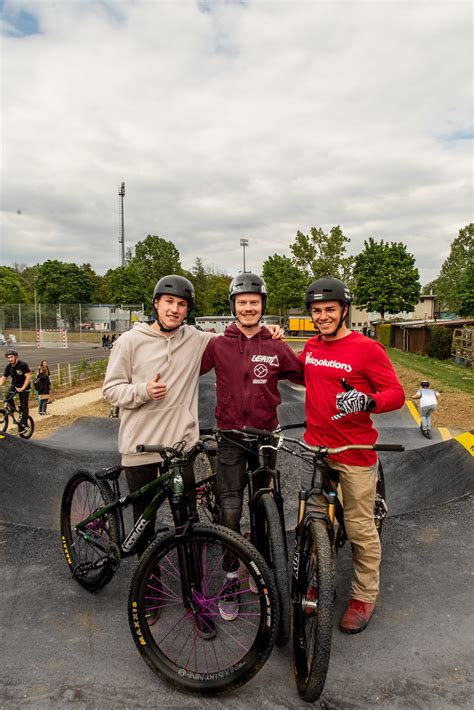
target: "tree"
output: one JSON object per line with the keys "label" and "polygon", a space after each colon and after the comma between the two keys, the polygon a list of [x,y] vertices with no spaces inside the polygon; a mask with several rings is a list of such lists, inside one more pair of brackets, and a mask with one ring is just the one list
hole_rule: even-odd
{"label": "tree", "polygon": [[402,311],[411,311],[419,300],[420,292],[419,273],[415,266],[415,258],[407,252],[406,247],[403,243],[376,242],[371,238],[364,242],[364,251],[356,256],[353,274],[353,280],[354,303],[370,311],[379,312],[383,320],[385,313],[396,313]]}
{"label": "tree", "polygon": [[89,270],[72,263],[66,263],[55,260],[48,260],[38,267],[37,277],[35,282],[38,300],[44,303],[91,303],[94,289],[94,281]]}
{"label": "tree", "polygon": [[264,263],[262,273],[268,289],[268,305],[267,310],[273,313],[284,314],[286,315],[288,308],[295,308],[304,306],[304,298],[305,290],[308,284],[307,276],[296,266],[293,260],[287,257],[275,254],[267,259]]}
{"label": "tree", "polygon": [[130,304],[151,303],[153,294],[152,290],[155,284],[151,286],[145,280],[141,272],[133,263],[128,266],[121,266],[114,269],[110,269],[105,276],[107,291],[107,302],[112,303]]}
{"label": "tree", "polygon": [[229,288],[231,281],[231,277],[221,274],[210,274],[208,280],[206,292],[206,299],[207,315],[230,315],[229,292]]}
{"label": "tree", "polygon": [[443,307],[454,312],[464,311],[467,306],[466,299],[467,295],[466,290],[470,286],[472,294],[472,265],[474,258],[474,223],[471,223],[460,229],[458,235],[451,244],[450,254],[444,262],[439,275],[429,286],[433,289]]}
{"label": "tree", "polygon": [[474,316],[474,261],[471,259],[470,263],[466,266],[459,282],[458,290],[459,298],[459,304],[458,313],[461,317]]}
{"label": "tree", "polygon": [[28,296],[28,287],[25,281],[13,268],[5,266],[0,266],[0,303],[5,304],[27,303],[31,301]]}
{"label": "tree", "polygon": [[171,274],[182,274],[182,270],[179,252],[173,243],[155,235],[148,235],[144,241],[138,242],[135,248],[135,256],[130,260],[130,265],[134,265],[141,275],[145,283],[147,283],[149,292],[155,285],[158,280],[163,276]]}
{"label": "tree", "polygon": [[345,256],[346,246],[350,241],[342,232],[340,226],[334,226],[327,235],[321,228],[311,227],[309,236],[298,231],[294,243],[289,246],[294,256],[294,263],[306,277],[307,285],[312,280],[324,277],[333,277],[350,284],[354,258]]}
{"label": "tree", "polygon": [[196,257],[195,261],[190,273],[186,275],[190,279],[194,286],[195,292],[195,305],[193,311],[193,317],[208,315],[206,300],[206,292],[208,284],[208,274],[200,257]]}

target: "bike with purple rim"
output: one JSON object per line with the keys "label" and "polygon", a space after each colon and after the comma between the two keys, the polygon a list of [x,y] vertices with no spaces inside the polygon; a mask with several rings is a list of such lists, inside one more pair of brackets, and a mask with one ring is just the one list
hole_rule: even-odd
{"label": "bike with purple rim", "polygon": [[[204,693],[216,693],[241,686],[252,678],[264,664],[273,649],[278,623],[278,601],[270,572],[264,560],[250,543],[231,531],[212,523],[201,523],[196,520],[193,483],[183,480],[183,469],[202,447],[201,442],[187,450],[184,441],[172,447],[140,445],[137,450],[158,452],[162,458],[161,475],[151,483],[126,496],[121,495],[118,481],[122,468],[118,466],[94,474],[84,471],[76,473],[67,484],[62,500],[61,529],[64,554],[73,576],[86,589],[93,592],[108,583],[117,569],[121,558],[134,553],[135,545],[149,521],[167,498],[170,504],[173,523],[160,528],[154,540],[140,559],[131,583],[128,604],[129,625],[138,651],[150,668],[162,678],[183,688]],[[224,561],[230,556],[239,560],[239,614],[233,621],[224,620],[219,611],[219,603],[230,595]],[[147,495],[151,499],[150,504],[125,537],[122,510],[138,498]]]}

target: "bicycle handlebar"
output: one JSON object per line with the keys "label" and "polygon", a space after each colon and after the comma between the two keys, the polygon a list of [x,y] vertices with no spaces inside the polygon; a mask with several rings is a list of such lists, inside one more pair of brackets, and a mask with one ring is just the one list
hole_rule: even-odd
{"label": "bicycle handlebar", "polygon": [[163,445],[151,445],[139,444],[136,446],[136,450],[138,453],[149,452],[154,452],[162,454],[166,450],[164,449],[168,448]]}

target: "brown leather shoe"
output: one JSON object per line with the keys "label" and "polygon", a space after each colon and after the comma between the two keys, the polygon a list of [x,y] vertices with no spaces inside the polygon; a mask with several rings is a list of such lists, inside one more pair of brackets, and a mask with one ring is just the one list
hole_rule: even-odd
{"label": "brown leather shoe", "polygon": [[347,607],[340,621],[340,630],[345,633],[354,634],[363,631],[367,626],[373,614],[375,607],[375,603],[366,602],[356,599],[350,599]]}

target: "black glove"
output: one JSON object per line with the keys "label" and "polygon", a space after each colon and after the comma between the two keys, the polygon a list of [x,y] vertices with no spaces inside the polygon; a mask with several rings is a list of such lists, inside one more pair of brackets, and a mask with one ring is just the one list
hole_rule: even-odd
{"label": "black glove", "polygon": [[362,411],[370,411],[374,409],[376,405],[374,398],[369,395],[358,391],[352,387],[342,378],[341,383],[346,391],[336,394],[336,406],[339,411],[336,415],[332,416],[332,420],[337,420],[349,414],[358,413]]}

